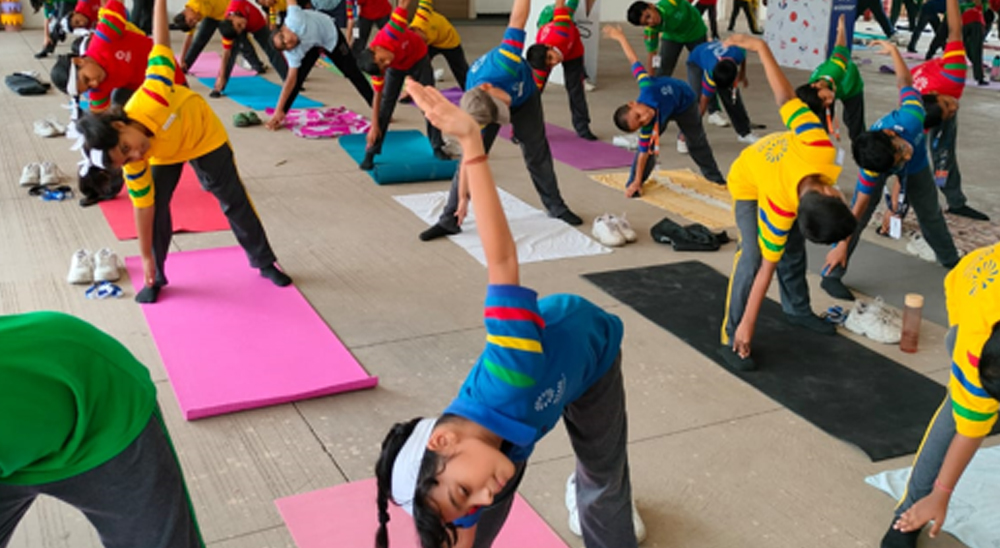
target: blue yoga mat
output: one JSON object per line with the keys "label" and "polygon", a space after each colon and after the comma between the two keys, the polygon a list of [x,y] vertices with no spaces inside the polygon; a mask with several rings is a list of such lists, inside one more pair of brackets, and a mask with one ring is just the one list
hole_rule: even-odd
{"label": "blue yoga mat", "polygon": [[[248,77],[232,77],[228,82],[224,94],[232,100],[248,108],[256,110],[263,110],[269,107],[275,107],[281,92],[281,86],[263,78],[247,76]],[[291,108],[314,108],[323,106],[323,104],[299,94]],[[210,88],[215,85],[215,77],[198,78],[201,83]]]}
{"label": "blue yoga mat", "polygon": [[[427,137],[421,131],[411,130],[388,132],[383,143],[382,153],[376,156],[374,169],[368,172],[377,184],[392,184],[452,179],[459,162],[453,160],[440,160],[435,157]],[[342,136],[338,140],[349,156],[359,164],[364,160],[366,145],[366,134],[355,134]]]}

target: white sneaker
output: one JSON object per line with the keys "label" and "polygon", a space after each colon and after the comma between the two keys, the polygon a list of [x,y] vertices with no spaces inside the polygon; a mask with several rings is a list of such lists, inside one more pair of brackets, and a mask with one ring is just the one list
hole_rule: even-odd
{"label": "white sneaker", "polygon": [[37,163],[30,163],[24,166],[19,183],[22,186],[32,186],[40,184],[40,165]]}
{"label": "white sneaker", "polygon": [[61,132],[51,121],[42,119],[40,120],[36,120],[33,124],[33,130],[36,135],[45,138],[54,137],[65,133],[65,128]]}
{"label": "white sneaker", "polygon": [[897,344],[901,337],[901,324],[898,325],[883,313],[883,304],[879,302],[868,304],[858,300],[844,322],[844,327],[853,332],[867,337],[877,342],[888,344]]}
{"label": "white sneaker", "polygon": [[625,239],[627,243],[632,243],[637,241],[637,234],[631,226],[624,213],[621,217],[614,215],[609,215],[610,220],[618,231]]}
{"label": "white sneaker", "polygon": [[608,214],[604,214],[595,218],[593,222],[592,231],[592,235],[603,245],[610,247],[619,247],[625,245],[626,241],[625,237],[619,230],[612,216]]}
{"label": "white sneaker", "polygon": [[447,154],[453,158],[459,158],[462,154],[461,144],[457,141],[446,138],[442,150]]}
{"label": "white sneaker", "polygon": [[937,260],[936,255],[934,251],[922,236],[922,235],[918,233],[913,235],[906,247],[907,252],[924,260],[930,262],[936,262]]}
{"label": "white sneaker", "polygon": [[111,282],[117,281],[120,277],[118,256],[109,248],[103,248],[93,255],[94,268],[93,279],[98,282],[106,281]]}
{"label": "white sneaker", "polygon": [[614,146],[630,150],[636,150],[638,147],[638,136],[635,134],[627,134],[623,135],[617,135],[612,138],[612,144]]}
{"label": "white sneaker", "polygon": [[72,284],[89,284],[93,282],[94,278],[94,266],[93,259],[89,252],[85,249],[79,249],[73,255],[71,259],[71,265],[67,277],[67,281]]}
{"label": "white sneaker", "polygon": [[745,144],[753,144],[760,140],[758,136],[751,132],[745,135],[737,137],[739,142]]}
{"label": "white sneaker", "polygon": [[61,180],[61,173],[57,166],[51,162],[44,162],[40,164],[40,183],[44,185],[58,184]]}
{"label": "white sneaker", "polygon": [[435,69],[433,74],[435,82],[440,82],[444,80],[444,69],[438,68],[440,69]]}
{"label": "white sneaker", "polygon": [[678,138],[676,147],[678,153],[683,154],[688,154],[689,152],[688,147],[685,140]]}
{"label": "white sneaker", "polygon": [[729,121],[719,112],[714,112],[708,115],[708,122],[713,125],[719,127],[729,127]]}
{"label": "white sneaker", "polygon": [[593,92],[596,88],[596,86],[588,80],[585,80],[584,85],[585,91],[588,92]]}
{"label": "white sneaker", "polygon": [[54,120],[49,119],[47,121],[50,126],[55,130],[57,135],[65,135],[67,130],[66,126]]}
{"label": "white sneaker", "polygon": [[238,62],[240,67],[246,70],[250,71],[254,71],[254,70],[251,64],[246,59],[241,56]]}
{"label": "white sneaker", "polygon": [[884,300],[879,296],[874,299],[870,305],[870,307],[875,314],[890,324],[901,330],[902,328],[902,315],[900,311],[885,304]]}
{"label": "white sneaker", "polygon": [[[565,504],[569,513],[568,526],[571,532],[577,536],[582,536],[582,530],[580,525],[575,482],[575,473],[572,473],[567,480],[565,496]],[[639,514],[633,500],[632,505],[632,514],[633,522],[637,543],[642,543],[645,539],[647,534],[645,525]]]}

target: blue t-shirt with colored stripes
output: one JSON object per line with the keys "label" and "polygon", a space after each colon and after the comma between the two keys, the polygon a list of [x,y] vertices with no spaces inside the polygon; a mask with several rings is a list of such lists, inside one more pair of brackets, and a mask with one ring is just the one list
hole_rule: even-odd
{"label": "blue t-shirt with colored stripes", "polygon": [[484,83],[488,83],[503,90],[511,96],[511,107],[517,107],[526,102],[537,89],[531,68],[522,56],[526,34],[523,29],[509,27],[505,31],[501,45],[488,52],[478,59],[470,66],[466,83],[466,89],[471,89]]}
{"label": "blue t-shirt with colored stripes", "polygon": [[746,51],[742,48],[735,46],[725,47],[721,41],[713,41],[700,44],[689,53],[687,62],[696,66],[702,70],[703,74],[701,85],[703,94],[710,95],[715,94],[716,86],[712,74],[719,61],[725,58],[731,59],[738,67],[746,59]]}
{"label": "blue t-shirt with colored stripes", "polygon": [[[912,146],[913,151],[911,159],[901,166],[895,168],[887,174],[898,174],[903,175],[915,173],[928,167],[929,163],[927,148],[925,144],[925,135],[923,126],[925,117],[925,111],[920,93],[913,87],[907,86],[900,90],[900,107],[876,121],[871,127],[871,131],[892,130]],[[867,170],[861,168],[855,190],[864,194],[871,194],[878,178],[881,174]]]}
{"label": "blue t-shirt with colored stripes", "polygon": [[675,113],[685,110],[695,102],[695,95],[689,84],[681,80],[669,77],[650,77],[640,61],[633,64],[632,71],[640,90],[637,102],[656,110],[656,115],[651,123],[639,129],[639,153],[645,153],[650,150],[653,135],[659,129],[665,128],[668,121]]}

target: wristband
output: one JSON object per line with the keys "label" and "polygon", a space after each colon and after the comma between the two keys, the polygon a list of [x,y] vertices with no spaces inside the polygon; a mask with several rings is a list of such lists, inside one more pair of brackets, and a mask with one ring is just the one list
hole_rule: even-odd
{"label": "wristband", "polygon": [[954,489],[955,488],[949,488],[947,487],[938,480],[934,480],[934,487],[935,487],[947,493],[953,493]]}
{"label": "wristband", "polygon": [[469,159],[462,162],[463,166],[468,166],[477,164],[485,162],[488,160],[488,156],[485,154],[480,155]]}

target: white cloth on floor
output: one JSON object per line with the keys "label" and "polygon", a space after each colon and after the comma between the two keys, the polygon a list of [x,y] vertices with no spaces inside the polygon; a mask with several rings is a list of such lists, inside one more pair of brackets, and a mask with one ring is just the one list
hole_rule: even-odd
{"label": "white cloth on floor", "polygon": [[[979,450],[960,480],[951,498],[943,530],[953,535],[970,548],[1000,548],[1000,520],[996,519],[1000,511],[1000,445]],[[899,500],[906,488],[910,468],[905,468],[881,473],[866,478],[865,482]]]}
{"label": "white cloth on floor", "polygon": [[[544,212],[529,205],[505,191],[498,188],[500,198],[517,248],[519,263],[527,263],[607,253],[612,251],[560,220],[548,217]],[[429,225],[436,223],[446,204],[448,191],[395,196],[396,201],[410,210]],[[485,266],[485,256],[477,231],[471,201],[468,214],[462,226],[462,232],[448,237]]]}

